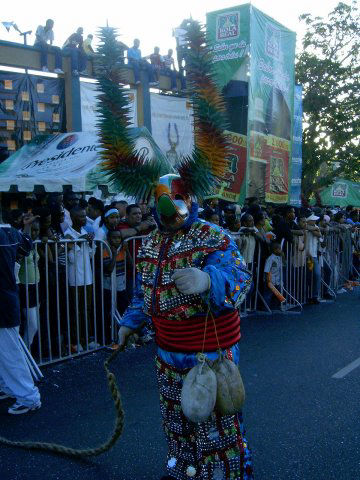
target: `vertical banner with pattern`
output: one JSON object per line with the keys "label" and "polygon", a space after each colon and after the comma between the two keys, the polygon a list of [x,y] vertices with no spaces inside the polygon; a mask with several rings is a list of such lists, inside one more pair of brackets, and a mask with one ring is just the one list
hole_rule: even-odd
{"label": "vertical banner with pattern", "polygon": [[248,128],[247,197],[255,196],[262,200],[277,203],[287,203],[289,195],[289,167],[291,156],[292,125],[294,102],[294,87],[295,33],[289,30],[251,5],[250,10],[250,70],[249,93]]}
{"label": "vertical banner with pattern", "polygon": [[247,4],[239,6],[207,13],[207,36],[213,52],[213,61],[217,78],[217,82],[221,88],[228,84],[230,80],[246,79],[248,60],[250,34],[249,29],[250,24],[249,19],[250,4]]}
{"label": "vertical banner with pattern", "polygon": [[229,131],[225,131],[229,146],[229,154],[227,158],[228,162],[228,169],[220,186],[216,192],[217,197],[232,202],[239,202],[241,194],[241,187],[243,184],[246,170],[247,150],[247,137],[238,133]]}
{"label": "vertical banner with pattern", "polygon": [[[224,91],[230,86],[239,88],[239,84],[248,81],[250,41],[250,5],[248,4],[207,13],[207,37],[212,49],[214,67],[218,86]],[[214,192],[218,197],[229,201],[238,202],[245,197],[244,182],[245,178],[247,141],[246,136],[234,131],[226,131],[230,147],[230,152],[228,158],[228,170],[219,188]],[[236,121],[229,125],[231,130],[235,129]],[[238,111],[239,119],[244,112]],[[247,98],[243,101],[247,103]]]}
{"label": "vertical banner with pattern", "polygon": [[64,131],[65,107],[64,80],[59,78],[50,78],[34,75],[10,72],[0,72],[0,147],[10,154],[29,142],[36,136],[57,133]]}
{"label": "vertical banner with pattern", "polygon": [[301,206],[301,190],[302,168],[302,85],[295,85],[294,104],[293,136],[292,141],[292,151],[291,174],[291,187],[290,204],[296,206]]}

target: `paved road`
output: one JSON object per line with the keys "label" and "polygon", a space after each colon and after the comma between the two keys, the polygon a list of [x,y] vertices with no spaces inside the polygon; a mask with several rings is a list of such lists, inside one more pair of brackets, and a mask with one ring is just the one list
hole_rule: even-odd
{"label": "paved road", "polygon": [[[241,367],[247,391],[245,418],[249,441],[253,449],[256,480],[360,480],[360,366],[340,379],[331,378],[333,374],[360,357],[360,296],[354,293],[341,296],[336,304],[307,307],[302,315],[248,317],[243,320],[242,358]],[[121,354],[115,368],[118,377],[126,412],[126,424],[123,436],[111,451],[99,457],[84,461],[75,461],[47,454],[0,447],[0,480],[158,480],[161,476],[166,447],[162,434],[153,363],[154,345]],[[113,410],[102,369],[102,362],[106,356],[104,351],[44,369],[46,380],[41,386],[43,408],[30,416],[11,417],[6,414],[7,401],[0,402],[0,434],[15,439],[53,441],[76,447],[94,446],[104,441],[111,429],[113,422]]]}

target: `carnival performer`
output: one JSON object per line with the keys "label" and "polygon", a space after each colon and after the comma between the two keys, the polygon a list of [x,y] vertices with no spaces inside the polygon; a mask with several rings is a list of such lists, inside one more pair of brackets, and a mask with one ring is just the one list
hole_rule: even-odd
{"label": "carnival performer", "polygon": [[237,365],[239,360],[240,321],[238,307],[250,288],[251,277],[235,244],[221,227],[199,220],[197,199],[209,194],[226,170],[228,149],[223,132],[226,127],[224,103],[211,77],[211,63],[210,50],[206,45],[204,32],[196,21],[189,28],[188,84],[194,109],[195,145],[192,157],[183,159],[177,173],[164,171],[164,167],[159,158],[147,159],[138,156],[129,135],[126,114],[127,101],[121,86],[115,90],[112,85],[122,80],[111,64],[110,45],[116,45],[111,29],[102,29],[100,53],[104,53],[99,85],[100,138],[102,143],[103,167],[120,190],[139,199],[155,195],[155,217],[159,228],[150,234],[138,255],[136,291],[132,303],[123,316],[119,333],[119,344],[124,345],[128,336],[144,322],[153,321],[157,346],[156,365],[164,430],[168,442],[167,473],[161,480],[185,480],[191,478],[198,480],[249,480],[253,478],[251,456],[245,437],[241,410],[229,415],[221,414],[216,408],[209,412],[208,418],[201,422],[191,421],[183,414],[181,397],[184,380],[190,369],[198,364],[200,353],[211,362],[223,354]]}

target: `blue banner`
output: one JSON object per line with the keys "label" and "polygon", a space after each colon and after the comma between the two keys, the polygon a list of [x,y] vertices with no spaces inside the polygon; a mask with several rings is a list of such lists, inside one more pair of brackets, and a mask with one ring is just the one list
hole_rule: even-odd
{"label": "blue banner", "polygon": [[294,109],[293,132],[292,154],[291,169],[291,183],[290,204],[294,206],[301,206],[301,190],[302,168],[302,85],[295,85],[294,98]]}

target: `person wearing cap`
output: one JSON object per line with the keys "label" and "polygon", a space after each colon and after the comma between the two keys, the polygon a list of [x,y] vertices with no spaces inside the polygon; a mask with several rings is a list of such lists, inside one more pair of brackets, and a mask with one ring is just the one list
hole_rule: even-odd
{"label": "person wearing cap", "polygon": [[306,220],[307,225],[306,246],[306,250],[308,261],[308,285],[312,286],[309,296],[309,304],[318,304],[320,303],[318,298],[320,293],[321,277],[321,273],[320,264],[318,258],[318,252],[319,244],[322,240],[322,236],[319,227],[315,224],[320,218],[312,213]]}

